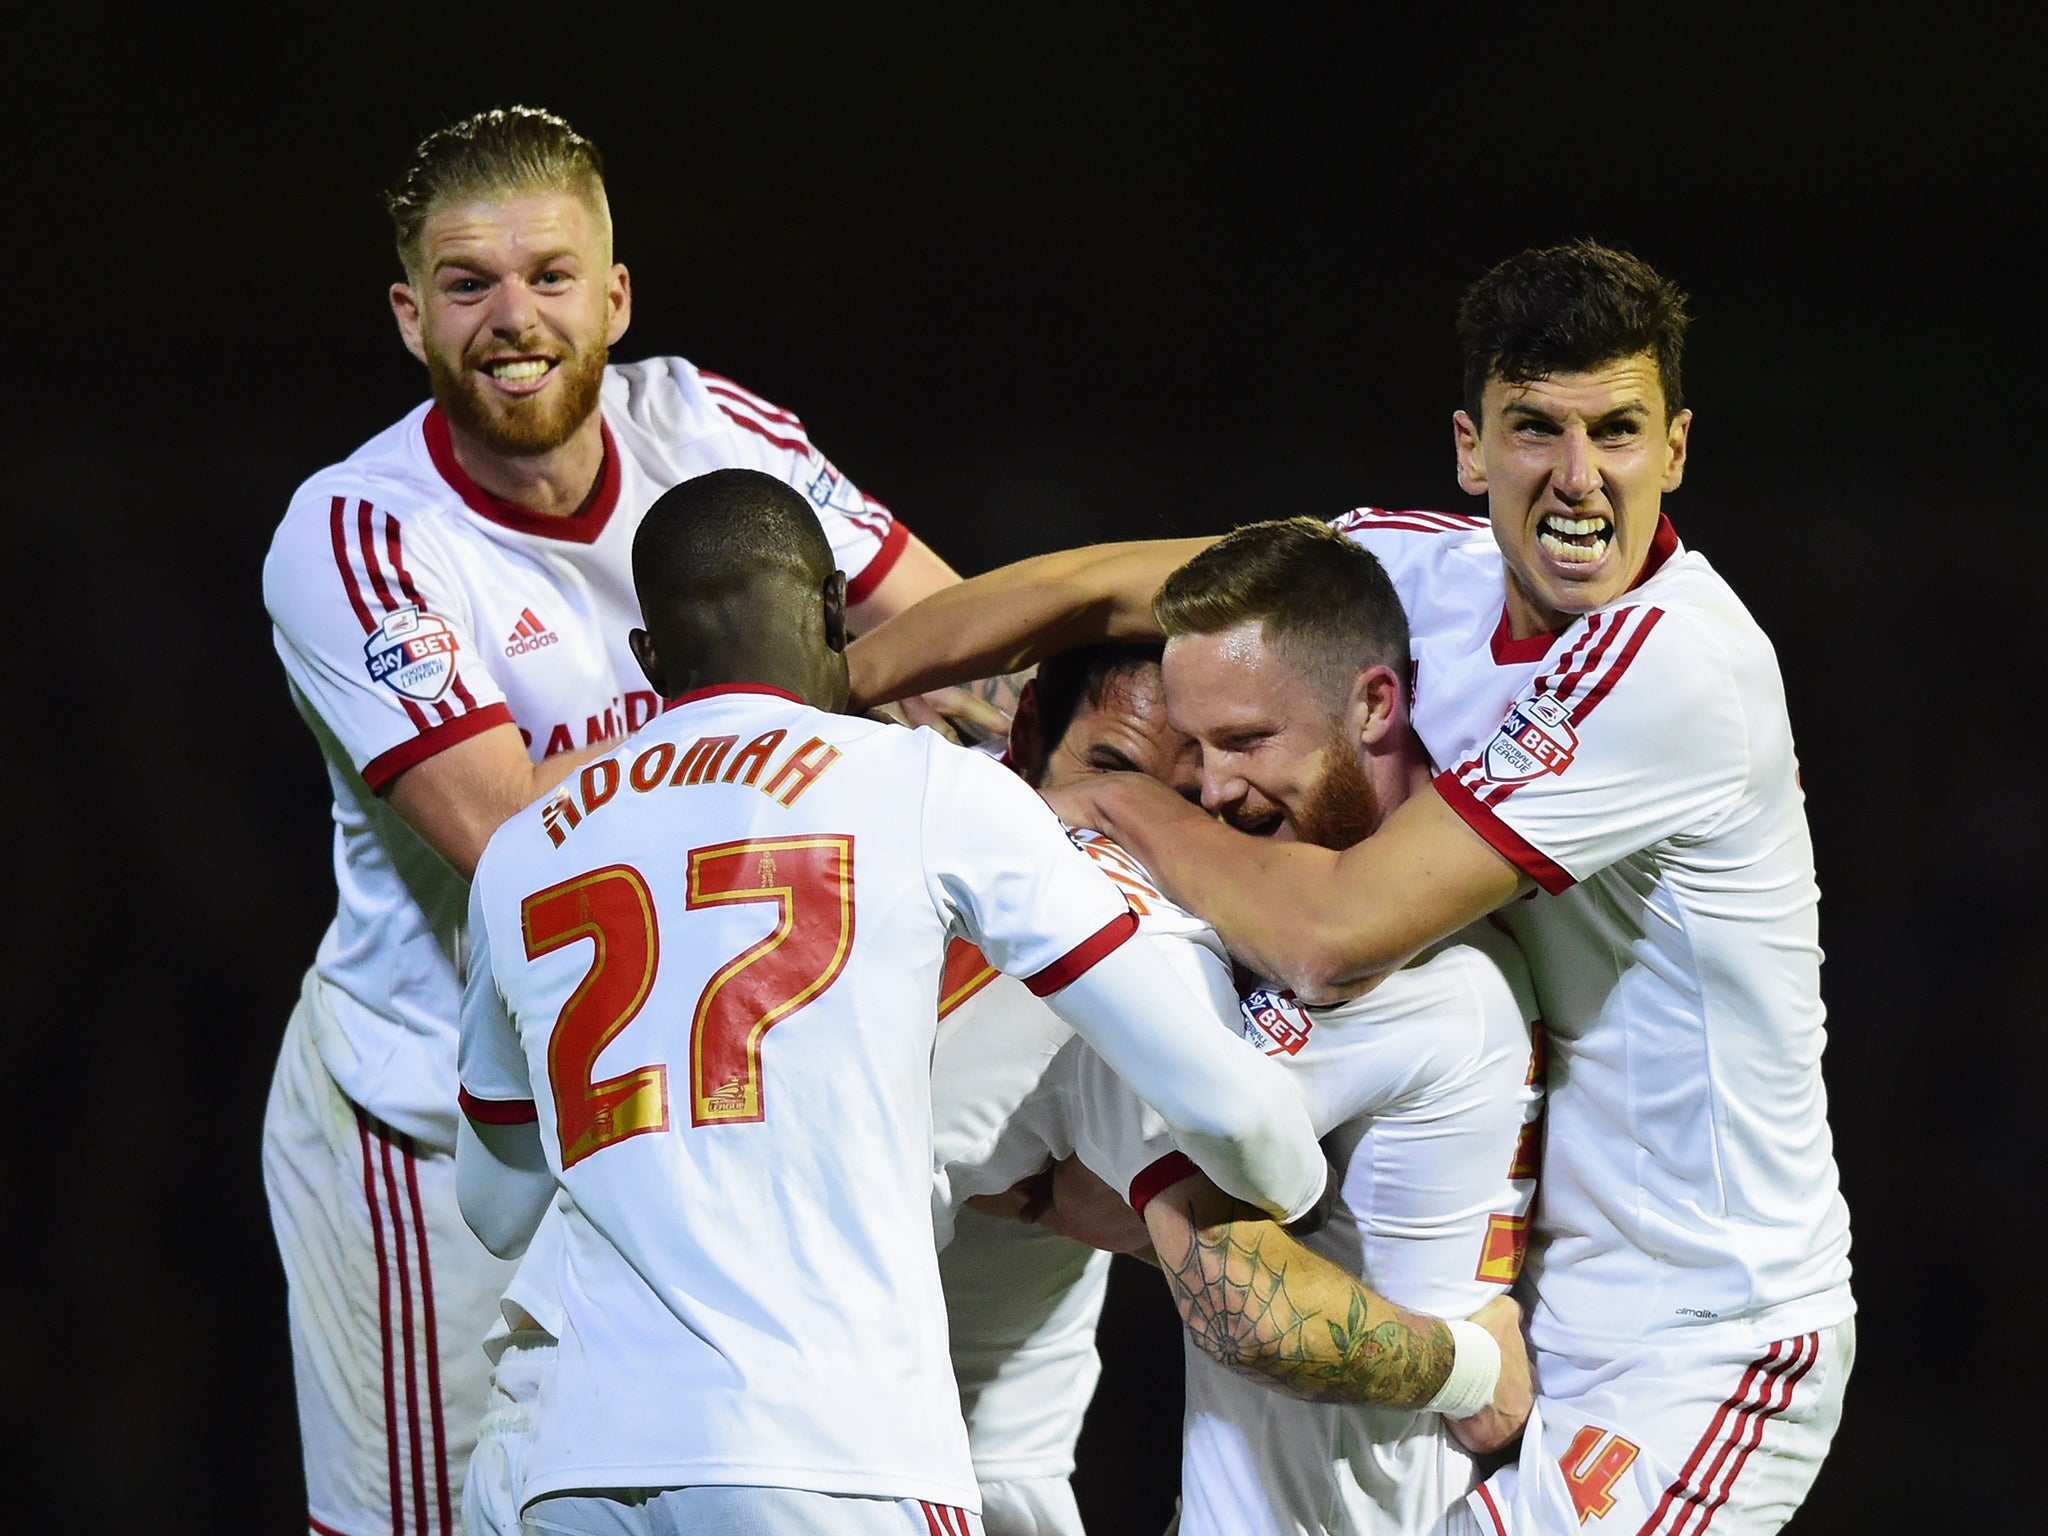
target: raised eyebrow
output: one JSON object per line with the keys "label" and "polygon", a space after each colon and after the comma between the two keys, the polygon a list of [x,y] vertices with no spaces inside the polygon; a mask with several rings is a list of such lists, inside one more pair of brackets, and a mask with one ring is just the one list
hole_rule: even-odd
{"label": "raised eyebrow", "polygon": [[1104,743],[1099,743],[1090,749],[1089,755],[1091,759],[1107,759],[1113,762],[1120,771],[1140,771],[1137,764],[1118,748]]}
{"label": "raised eyebrow", "polygon": [[1647,417],[1650,409],[1645,401],[1633,400],[1615,406],[1594,420],[1593,425],[1597,427],[1616,423],[1632,417]]}

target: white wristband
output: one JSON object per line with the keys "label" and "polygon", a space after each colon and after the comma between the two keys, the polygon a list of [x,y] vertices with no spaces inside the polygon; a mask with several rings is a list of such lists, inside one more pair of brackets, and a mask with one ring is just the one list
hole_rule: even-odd
{"label": "white wristband", "polygon": [[1499,1380],[1502,1360],[1499,1344],[1485,1329],[1467,1320],[1455,1320],[1446,1322],[1454,1342],[1454,1355],[1450,1373],[1440,1389],[1424,1407],[1449,1419],[1468,1418],[1490,1405]]}

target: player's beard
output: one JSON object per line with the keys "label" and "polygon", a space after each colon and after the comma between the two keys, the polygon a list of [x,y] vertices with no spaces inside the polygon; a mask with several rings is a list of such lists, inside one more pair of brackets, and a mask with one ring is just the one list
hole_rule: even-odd
{"label": "player's beard", "polygon": [[[456,428],[503,455],[528,456],[547,453],[565,443],[597,407],[609,351],[602,335],[559,360],[553,386],[527,398],[497,395],[469,362],[453,363],[430,343],[425,349],[434,399]],[[474,360],[511,353],[545,353],[535,340],[521,337],[522,345],[493,345]]]}
{"label": "player's beard", "polygon": [[1292,819],[1292,830],[1299,841],[1341,852],[1364,840],[1378,827],[1381,817],[1379,801],[1373,783],[1359,759],[1356,746],[1341,733],[1332,738],[1328,766],[1308,794],[1299,812]]}

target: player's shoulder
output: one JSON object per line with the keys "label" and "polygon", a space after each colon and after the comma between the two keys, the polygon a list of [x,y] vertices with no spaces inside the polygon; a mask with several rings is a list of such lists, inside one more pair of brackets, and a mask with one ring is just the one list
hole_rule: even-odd
{"label": "player's shoulder", "polygon": [[455,511],[460,496],[435,469],[422,429],[430,407],[424,402],[394,424],[380,432],[343,459],[313,472],[296,488],[271,538],[264,564],[264,590],[273,611],[306,581],[327,587],[336,573],[352,565],[366,581],[371,563],[383,569],[396,545],[403,556],[431,550],[438,529]]}
{"label": "player's shoulder", "polygon": [[644,431],[663,440],[690,439],[740,431],[779,446],[807,452],[811,444],[798,416],[728,377],[677,356],[662,356],[607,367],[602,398],[607,420],[617,430]]}
{"label": "player's shoulder", "polygon": [[1206,940],[1214,936],[1212,925],[1178,905],[1162,892],[1151,873],[1129,852],[1103,832],[1086,828],[1069,828],[1068,838],[1100,868],[1118,888],[1139,920],[1141,931],[1157,936],[1189,937]]}
{"label": "player's shoulder", "polygon": [[1480,516],[1424,509],[1387,509],[1363,505],[1331,520],[1328,526],[1369,550],[1388,565],[1428,559],[1440,561],[1475,554],[1498,558],[1488,521]]}

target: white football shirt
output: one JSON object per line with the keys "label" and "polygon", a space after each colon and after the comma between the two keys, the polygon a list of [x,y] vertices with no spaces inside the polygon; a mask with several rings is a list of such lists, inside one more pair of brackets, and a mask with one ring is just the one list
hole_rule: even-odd
{"label": "white football shirt", "polygon": [[536,516],[488,495],[456,463],[442,413],[427,404],[298,488],[264,565],[264,597],[293,696],[324,754],[333,797],[338,912],[317,950],[311,1014],[322,1059],[350,1100],[433,1146],[453,1146],[455,1025],[461,993],[465,884],[379,795],[402,771],[495,724],[516,723],[536,760],[636,730],[659,711],[626,645],[640,617],[629,574],[632,537],[651,502],[680,481],[724,467],[756,468],[789,482],[814,505],[856,602],[879,585],[909,538],[884,507],[862,494],[812,445],[797,418],[725,379],[672,357],[607,368],[600,403],[607,454],[591,502],[572,518]]}
{"label": "white football shirt", "polygon": [[[1301,1091],[1341,1184],[1330,1218],[1305,1244],[1401,1306],[1445,1317],[1466,1317],[1515,1282],[1523,1261],[1539,1156],[1543,1075],[1533,990],[1519,950],[1503,931],[1483,922],[1430,949],[1358,1000],[1312,1010],[1268,988],[1251,992],[1239,1008],[1243,1036],[1285,1067]],[[1432,1413],[1299,1401],[1218,1364],[1189,1342],[1180,1529],[1184,1536],[1242,1536],[1317,1531],[1429,1536],[1475,1482],[1473,1462]],[[1154,1195],[1194,1171],[1151,1110],[1083,1046],[1062,1060],[1073,1076],[1063,1101],[1081,1159],[1141,1210]],[[1200,925],[1146,885],[1146,899],[1160,925]]]}
{"label": "white football shirt", "polygon": [[946,1325],[932,1240],[930,1071],[943,952],[959,936],[1042,995],[1070,987],[1137,926],[1117,888],[1073,848],[1047,806],[1010,771],[923,732],[820,712],[772,690],[736,688],[695,693],[495,834],[474,879],[469,917],[478,952],[464,1003],[460,1071],[464,1109],[480,1121],[534,1117],[562,1190],[559,1359],[528,1464],[527,1498],[566,1488],[758,1484],[979,1506],[947,1357]]}
{"label": "white football shirt", "polygon": [[1839,1323],[1851,1313],[1848,1216],[1838,1186],[1820,1067],[1824,1038],[1814,867],[1780,673],[1768,639],[1704,557],[1684,549],[1666,519],[1636,587],[1553,637],[1509,638],[1499,551],[1480,518],[1366,508],[1335,523],[1385,563],[1411,620],[1415,661],[1414,722],[1439,771],[1436,788],[1469,825],[1542,888],[1500,913],[1527,954],[1551,1042],[1549,1132],[1530,1273],[1536,1294],[1530,1337],[1541,1348],[1605,1357],[1660,1330],[1716,1324],[1741,1328],[1755,1345]]}

